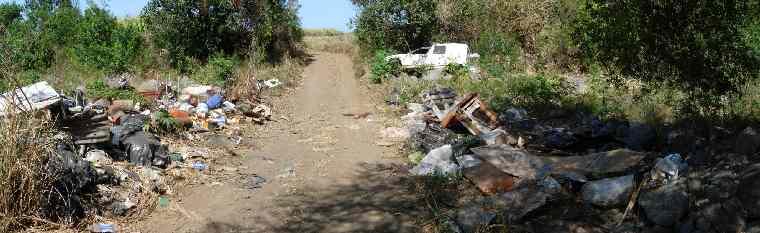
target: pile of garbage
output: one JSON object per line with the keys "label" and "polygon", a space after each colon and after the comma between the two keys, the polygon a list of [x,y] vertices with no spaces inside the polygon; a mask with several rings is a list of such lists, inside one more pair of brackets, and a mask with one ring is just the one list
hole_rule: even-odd
{"label": "pile of garbage", "polygon": [[[225,129],[242,121],[263,123],[271,117],[271,109],[263,104],[253,104],[247,101],[234,102],[225,98],[223,92],[219,87],[192,84],[180,89],[171,83],[148,80],[135,87],[136,91],[152,103],[149,108],[131,100],[96,99],[89,101],[86,96],[87,90],[77,89],[71,97],[60,94],[46,82],[40,82],[3,94],[0,98],[0,117],[12,112],[42,110],[52,115],[61,134],[55,138],[59,148],[53,159],[54,167],[61,178],[57,188],[66,192],[66,199],[57,200],[61,205],[51,204],[51,208],[67,208],[62,210],[50,209],[51,215],[76,212],[80,218],[87,212],[100,216],[125,216],[142,206],[149,207],[154,206],[157,196],[171,195],[170,177],[186,177],[190,173],[208,170],[208,154],[196,155],[204,150],[190,148],[180,143],[171,144],[173,140],[187,135]],[[149,129],[151,125],[163,118],[168,118],[187,130],[185,135],[177,135],[168,143]],[[107,81],[113,88],[129,88],[131,77],[122,76]],[[280,85],[274,81],[266,86]],[[93,200],[91,204],[82,200]],[[217,136],[213,133],[204,135]]]}
{"label": "pile of garbage", "polygon": [[[750,156],[760,150],[756,146],[749,155],[728,151],[716,156],[713,162],[705,162],[704,147],[693,146],[705,141],[697,136],[685,137],[683,132],[670,130],[667,144],[658,145],[653,128],[645,125],[618,121],[603,121],[588,114],[560,114],[539,120],[528,116],[526,110],[513,108],[499,115],[493,112],[473,94],[459,96],[450,89],[437,89],[423,94],[425,104],[409,104],[410,113],[404,117],[407,126],[393,131],[403,130],[410,143],[425,154],[409,156],[416,164],[409,172],[418,176],[433,176],[461,174],[480,194],[475,197],[467,197],[454,204],[458,209],[451,219],[450,226],[460,232],[478,232],[492,224],[501,224],[519,232],[760,232],[760,188],[760,163]],[[753,140],[757,134],[746,133],[742,141]],[[725,134],[727,140],[735,140],[733,135]],[[744,146],[736,150],[748,150]]]}

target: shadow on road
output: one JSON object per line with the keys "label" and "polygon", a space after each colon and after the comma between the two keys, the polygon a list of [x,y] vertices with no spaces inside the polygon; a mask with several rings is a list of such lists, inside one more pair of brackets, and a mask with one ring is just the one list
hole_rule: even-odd
{"label": "shadow on road", "polygon": [[222,232],[291,232],[295,233],[308,232],[355,232],[359,233],[398,232],[422,232],[419,228],[421,222],[426,219],[424,207],[413,193],[415,181],[403,175],[407,173],[407,168],[402,165],[390,164],[366,164],[361,167],[359,174],[350,185],[339,185],[331,187],[323,187],[316,190],[309,190],[280,198],[276,203],[275,209],[280,209],[287,218],[279,223],[267,223],[252,219],[250,225],[257,229],[217,222],[206,225],[202,231],[211,233]]}

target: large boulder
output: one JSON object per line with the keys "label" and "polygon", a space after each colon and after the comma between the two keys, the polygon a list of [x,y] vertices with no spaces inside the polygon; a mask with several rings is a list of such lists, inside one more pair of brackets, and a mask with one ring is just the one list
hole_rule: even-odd
{"label": "large boulder", "polygon": [[748,155],[752,155],[756,153],[760,150],[760,135],[753,127],[748,127],[742,131],[739,135],[737,135],[734,141],[735,143],[735,152],[741,154]]}
{"label": "large boulder", "polygon": [[642,208],[645,214],[646,218],[657,225],[669,227],[673,226],[680,221],[680,219],[686,215],[689,207],[689,197],[686,191],[686,186],[684,181],[677,181],[642,193],[638,201],[639,206]]}
{"label": "large boulder", "polygon": [[582,188],[582,197],[585,202],[598,206],[605,207],[611,207],[620,205],[626,203],[629,199],[630,196],[633,191],[635,184],[635,180],[633,175],[627,175],[629,176],[618,177],[599,180],[586,183]]}
{"label": "large boulder", "polygon": [[548,174],[550,168],[538,157],[527,152],[527,151],[519,149],[506,145],[490,145],[471,149],[471,150],[477,157],[479,159],[494,166],[503,172],[518,178],[518,180],[515,185],[518,186],[521,184],[537,180]]}
{"label": "large boulder", "polygon": [[625,136],[621,138],[621,141],[625,143],[626,147],[633,150],[641,150],[646,149],[652,146],[656,139],[656,133],[654,128],[646,124],[636,123],[632,123],[629,127],[627,131]]}
{"label": "large boulder", "polygon": [[737,192],[737,196],[746,210],[750,217],[756,218],[760,218],[760,163],[751,165],[751,166],[743,171],[741,176],[740,181]]}

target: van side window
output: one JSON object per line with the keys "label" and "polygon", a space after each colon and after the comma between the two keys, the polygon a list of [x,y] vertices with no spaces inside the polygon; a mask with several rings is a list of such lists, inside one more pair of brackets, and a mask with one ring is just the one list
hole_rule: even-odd
{"label": "van side window", "polygon": [[445,54],[446,52],[446,47],[444,46],[434,46],[434,50],[433,53],[436,54]]}

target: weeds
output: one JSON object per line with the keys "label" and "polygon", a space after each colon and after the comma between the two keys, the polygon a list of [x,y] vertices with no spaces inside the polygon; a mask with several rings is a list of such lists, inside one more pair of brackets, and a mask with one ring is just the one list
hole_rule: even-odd
{"label": "weeds", "polygon": [[358,49],[355,44],[355,37],[351,34],[340,34],[333,36],[308,36],[304,38],[304,42],[309,50],[313,51],[333,53],[352,55],[358,52]]}
{"label": "weeds", "polygon": [[39,219],[44,219],[38,211],[46,205],[46,193],[50,193],[56,174],[52,174],[49,169],[48,163],[55,147],[51,140],[54,134],[52,126],[48,120],[40,116],[33,117],[28,113],[18,115],[10,114],[0,120],[0,140],[4,146],[0,150],[0,232],[6,232],[33,224],[38,223]]}
{"label": "weeds", "polygon": [[385,58],[393,54],[391,51],[378,51],[370,62],[370,80],[374,83],[381,83],[385,80],[399,75],[401,68],[400,60],[394,59],[387,59]]}
{"label": "weeds", "polygon": [[145,103],[146,101],[144,97],[132,89],[115,89],[108,86],[105,83],[102,79],[97,79],[86,84],[86,90],[89,97],[96,98],[102,98],[118,100],[119,99],[125,99],[134,101],[138,103]]}
{"label": "weeds", "polygon": [[[259,82],[265,81],[271,79],[276,79],[283,83],[284,87],[294,87],[300,79],[303,68],[303,64],[299,61],[295,59],[286,59],[278,64],[257,63],[253,61],[249,61],[247,65],[241,66],[234,75],[234,79],[228,87],[227,91],[232,99],[247,99],[253,102],[258,102],[261,93],[265,90]],[[276,94],[283,88],[277,88],[271,90],[272,94]]]}

